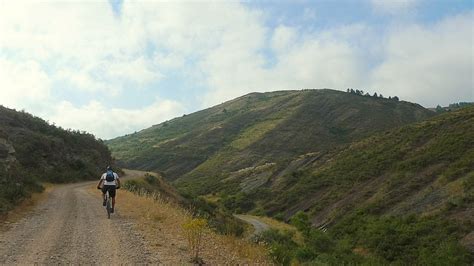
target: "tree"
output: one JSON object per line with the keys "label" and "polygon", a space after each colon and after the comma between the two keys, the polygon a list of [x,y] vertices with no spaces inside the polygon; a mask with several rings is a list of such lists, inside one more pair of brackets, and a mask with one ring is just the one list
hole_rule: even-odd
{"label": "tree", "polygon": [[374,97],[378,98],[378,94],[375,92],[373,96]]}
{"label": "tree", "polygon": [[399,101],[399,98],[396,96],[395,95],[392,99],[396,101]]}

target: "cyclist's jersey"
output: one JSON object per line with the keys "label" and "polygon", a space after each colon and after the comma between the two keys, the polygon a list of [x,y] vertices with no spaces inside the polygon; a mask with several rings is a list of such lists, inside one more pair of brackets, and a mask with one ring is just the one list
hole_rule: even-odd
{"label": "cyclist's jersey", "polygon": [[116,180],[120,179],[119,178],[118,173],[117,175],[114,171],[113,176],[114,174],[114,181],[109,182],[109,181],[106,180],[107,173],[104,173],[101,177],[102,180],[104,180],[103,185],[112,185],[116,186],[117,184]]}

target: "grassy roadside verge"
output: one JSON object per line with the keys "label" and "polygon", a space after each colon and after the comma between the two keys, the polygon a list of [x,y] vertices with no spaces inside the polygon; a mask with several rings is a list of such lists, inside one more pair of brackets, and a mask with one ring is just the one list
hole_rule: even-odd
{"label": "grassy roadside verge", "polygon": [[0,232],[6,230],[8,225],[16,222],[23,218],[40,203],[48,198],[49,193],[53,190],[55,186],[49,183],[43,183],[42,185],[44,189],[42,192],[36,192],[32,193],[30,197],[25,199],[19,204],[9,211],[4,214],[0,215]]}
{"label": "grassy roadside verge", "polygon": [[[192,217],[190,212],[175,204],[167,202],[158,197],[158,199],[147,196],[142,196],[123,190],[119,190],[117,198],[117,214],[135,221],[136,228],[144,233],[146,239],[158,254],[161,262],[164,264],[183,264],[189,262],[190,255],[182,227]],[[204,262],[208,264],[270,264],[269,259],[266,257],[267,251],[265,247],[250,243],[242,239],[231,236],[219,235],[209,230],[204,235],[202,255]],[[95,189],[91,188],[90,192],[95,194],[99,198],[100,196]]]}

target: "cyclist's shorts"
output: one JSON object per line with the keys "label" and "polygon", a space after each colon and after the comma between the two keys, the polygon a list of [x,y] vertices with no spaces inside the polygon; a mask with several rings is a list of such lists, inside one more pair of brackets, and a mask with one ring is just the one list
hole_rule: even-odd
{"label": "cyclist's shorts", "polygon": [[110,197],[114,198],[116,195],[116,186],[114,185],[104,185],[102,188],[102,192],[105,194],[107,191],[108,189]]}

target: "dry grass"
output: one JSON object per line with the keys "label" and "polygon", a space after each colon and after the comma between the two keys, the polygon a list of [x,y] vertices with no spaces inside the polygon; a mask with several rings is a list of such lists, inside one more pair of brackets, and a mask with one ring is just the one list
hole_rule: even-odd
{"label": "dry grass", "polygon": [[[179,264],[188,263],[191,257],[182,227],[192,217],[190,212],[176,205],[165,201],[158,197],[139,195],[126,191],[122,190],[118,192],[117,201],[117,208],[120,214],[135,221],[137,228],[143,232],[152,247],[154,247],[159,256],[161,262],[165,264]],[[205,263],[210,264],[270,264],[265,247],[250,243],[244,240],[229,236],[219,235],[207,229],[203,239],[203,247],[201,256]],[[97,194],[97,191],[90,189],[91,193]]]}
{"label": "dry grass", "polygon": [[[45,189],[43,192],[33,193],[30,198],[24,200],[12,210],[7,213],[6,215],[0,216],[0,223],[7,224],[14,223],[25,217],[33,208],[46,199],[48,195],[53,189],[54,185],[47,183],[43,184],[43,186]],[[0,225],[0,231],[3,229]]]}

